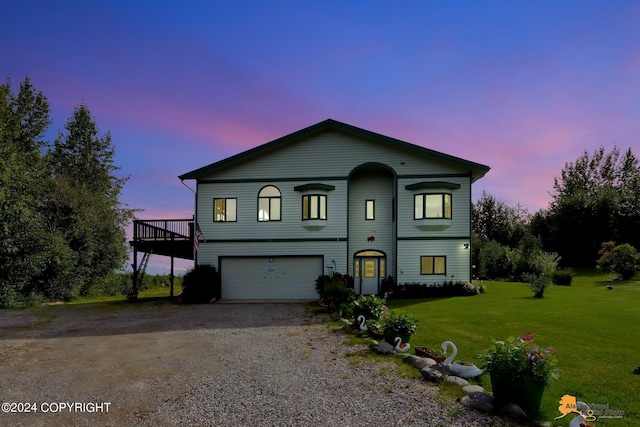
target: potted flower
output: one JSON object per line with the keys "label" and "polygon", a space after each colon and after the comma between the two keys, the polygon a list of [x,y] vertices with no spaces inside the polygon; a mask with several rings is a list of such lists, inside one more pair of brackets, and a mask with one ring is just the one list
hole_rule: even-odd
{"label": "potted flower", "polygon": [[381,341],[384,337],[384,328],[379,319],[378,320],[374,319],[371,319],[366,321],[367,330],[369,335],[374,338]]}
{"label": "potted flower", "polygon": [[542,348],[536,344],[532,334],[528,333],[518,338],[510,337],[505,340],[495,342],[484,356],[486,370],[490,375],[494,398],[499,403],[516,403],[530,416],[534,416],[538,413],[544,389],[558,374],[554,348]]}
{"label": "potted flower", "polygon": [[433,359],[435,362],[440,363],[444,362],[446,359],[446,355],[441,354],[425,346],[415,346],[414,349],[416,356],[423,357]]}
{"label": "potted flower", "polygon": [[403,313],[389,312],[389,314],[382,319],[384,330],[384,337],[385,341],[391,344],[395,344],[394,339],[399,336],[402,340],[402,343],[408,343],[410,340],[410,336],[417,330],[418,320],[412,315]]}
{"label": "potted flower", "polygon": [[356,322],[360,315],[364,316],[365,321],[372,320],[377,320],[387,309],[385,300],[371,295],[373,296],[360,296],[352,302],[353,315]]}

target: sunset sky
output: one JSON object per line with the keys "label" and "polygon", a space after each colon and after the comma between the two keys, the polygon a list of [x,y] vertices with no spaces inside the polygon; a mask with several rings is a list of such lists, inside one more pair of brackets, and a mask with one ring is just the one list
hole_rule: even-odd
{"label": "sunset sky", "polygon": [[[474,185],[474,201],[484,190],[512,205],[519,203],[531,212],[547,207],[554,180],[566,163],[601,146],[631,149],[640,157],[640,2],[634,1],[337,1],[213,1],[191,2],[143,1],[22,1],[5,2],[0,8],[0,79],[11,77],[15,89],[26,76],[50,101],[53,121],[49,132],[51,141],[63,129],[75,106],[86,102],[102,133],[110,131],[122,174],[131,176],[121,199],[132,208],[143,209],[139,218],[188,218],[193,215],[194,195],[176,176],[330,118],[492,167],[490,172]],[[149,264],[161,273],[167,262],[159,257]]]}

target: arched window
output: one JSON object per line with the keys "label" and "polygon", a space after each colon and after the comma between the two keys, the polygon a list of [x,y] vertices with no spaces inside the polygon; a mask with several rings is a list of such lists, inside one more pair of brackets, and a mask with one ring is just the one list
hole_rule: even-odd
{"label": "arched window", "polygon": [[258,195],[258,221],[281,221],[281,194],[278,188],[274,186],[265,186],[260,191]]}

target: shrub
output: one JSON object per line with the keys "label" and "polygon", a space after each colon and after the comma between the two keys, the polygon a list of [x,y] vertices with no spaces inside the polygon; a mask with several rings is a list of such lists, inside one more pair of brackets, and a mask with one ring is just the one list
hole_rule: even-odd
{"label": "shrub", "polygon": [[320,275],[316,280],[315,284],[315,288],[318,294],[318,295],[322,295],[323,291],[324,291],[325,287],[333,283],[334,282],[333,277],[334,276],[324,275]]}
{"label": "shrub", "polygon": [[121,294],[122,295],[126,295],[128,291],[132,286],[132,278],[131,274],[125,273],[112,272],[106,277],[95,284],[90,290],[90,295],[108,295],[113,296]]}
{"label": "shrub", "polygon": [[381,280],[381,290],[382,294],[386,296],[394,290],[395,286],[395,281],[393,277],[392,276],[388,276],[388,277]]}
{"label": "shrub", "polygon": [[523,280],[529,283],[531,290],[536,298],[541,298],[547,287],[551,285],[551,278],[553,273],[557,268],[559,260],[559,256],[555,253],[551,253],[538,250],[531,254],[528,261],[529,267],[529,271],[522,275]]}
{"label": "shrub", "polygon": [[335,275],[334,276],[331,281],[327,281],[322,287],[322,290],[319,294],[320,298],[319,303],[327,308],[328,311],[333,312],[340,310],[343,314],[347,310],[346,306],[350,306],[354,298],[353,289],[348,287],[345,284],[345,280],[348,284],[348,280],[343,279],[347,276]]}
{"label": "shrub", "polygon": [[349,318],[353,317],[353,306],[349,303],[344,303],[344,302],[339,305],[338,312],[339,316],[343,318]]}
{"label": "shrub", "polygon": [[183,284],[182,291],[179,297],[179,302],[190,303],[209,303],[215,298],[220,298],[220,283],[219,276],[215,267],[210,265],[202,264],[195,267],[187,271],[183,278]]}
{"label": "shrub", "polygon": [[572,269],[561,269],[553,271],[551,279],[554,285],[563,286],[570,286],[572,282],[572,279],[575,273]]}
{"label": "shrub", "polygon": [[528,282],[531,290],[536,298],[542,298],[545,290],[550,286],[551,282],[551,278],[546,274],[525,273],[522,277],[524,281]]}
{"label": "shrub", "polygon": [[396,334],[410,335],[416,332],[418,321],[411,313],[399,313],[391,311],[383,320],[382,324],[384,328],[385,334],[392,332]]}
{"label": "shrub", "polygon": [[353,288],[353,278],[345,274],[337,273],[332,274],[334,275],[321,275],[316,279],[315,288],[318,293],[321,297],[326,286],[335,284],[336,283],[341,283],[347,288]]}
{"label": "shrub", "polygon": [[404,299],[415,298],[435,298],[461,296],[472,296],[484,292],[484,287],[468,282],[460,282],[446,281],[439,285],[431,285],[416,283],[407,283],[396,286],[393,291],[388,298]]}
{"label": "shrub", "polygon": [[631,278],[635,273],[640,263],[640,256],[635,248],[629,244],[616,245],[613,241],[603,243],[599,253],[600,257],[597,261],[597,268],[602,271],[619,274],[624,280]]}
{"label": "shrub", "polygon": [[479,257],[478,261],[479,267],[479,274],[481,277],[500,278],[509,277],[513,270],[513,262],[509,256],[511,249],[493,240],[488,242],[484,245],[479,253]]}
{"label": "shrub", "polygon": [[383,312],[387,310],[386,304],[386,300],[373,296],[366,296],[362,295],[352,302],[353,311],[353,316],[356,318],[361,315],[365,317],[365,319],[379,319]]}

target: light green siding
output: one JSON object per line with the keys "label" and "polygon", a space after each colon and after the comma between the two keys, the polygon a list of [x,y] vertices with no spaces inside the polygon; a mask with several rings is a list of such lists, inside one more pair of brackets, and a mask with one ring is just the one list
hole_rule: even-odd
{"label": "light green siding", "polygon": [[[293,257],[288,261],[295,262],[294,256],[323,256],[325,274],[334,266],[336,272],[353,275],[353,261],[355,253],[365,250],[376,250],[386,253],[386,275],[394,276],[398,283],[416,283],[441,284],[444,280],[469,281],[471,268],[471,250],[463,247],[471,241],[471,172],[466,161],[453,161],[447,156],[430,156],[405,145],[383,143],[332,130],[313,134],[307,138],[261,150],[215,167],[202,169],[202,174],[198,175],[196,214],[203,235],[197,262],[219,266],[220,257]],[[442,192],[452,195],[452,217],[450,221],[414,220],[414,194]],[[281,196],[281,221],[258,222],[258,194],[265,185],[273,185],[279,189]],[[302,197],[306,194],[325,194],[327,198],[327,221],[302,221]],[[237,222],[213,222],[213,202],[213,198],[236,198]],[[447,256],[447,274],[429,276],[420,274],[420,256]],[[375,221],[365,221],[365,203],[368,199],[375,200]]]}

